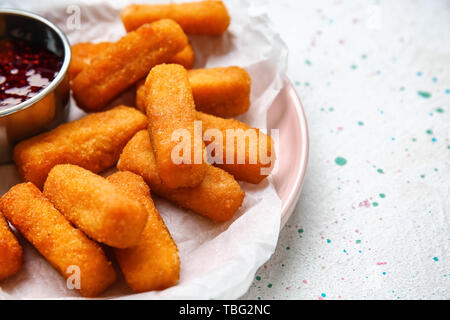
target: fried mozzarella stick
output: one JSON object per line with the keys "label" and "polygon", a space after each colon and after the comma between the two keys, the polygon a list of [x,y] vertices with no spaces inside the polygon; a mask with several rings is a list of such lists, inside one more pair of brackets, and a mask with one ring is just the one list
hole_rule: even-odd
{"label": "fried mozzarella stick", "polygon": [[206,113],[222,117],[234,117],[246,112],[249,108],[250,104],[250,94],[251,80],[249,74],[242,68],[234,66],[223,67],[199,69],[189,70],[188,74],[197,110]]}
{"label": "fried mozzarella stick", "polygon": [[159,177],[151,143],[148,132],[143,130],[135,135],[129,142],[124,149],[120,157],[117,168],[122,171],[130,171],[142,176],[149,185],[152,192],[177,204],[180,206],[207,217],[215,221],[225,221],[231,219],[242,203],[244,198],[245,194],[233,177],[222,169],[207,165],[207,171],[204,180],[196,187],[192,188],[170,189],[163,185]]}
{"label": "fried mozzarella stick", "polygon": [[183,29],[187,34],[210,35],[221,35],[226,31],[230,23],[230,17],[226,8],[222,1],[213,0],[196,2],[148,5],[142,4],[133,4],[124,8],[121,13],[121,18],[125,28],[128,32],[134,30],[143,24],[155,21],[160,19],[169,18],[175,20]]}
{"label": "fried mozzarella stick", "polygon": [[119,188],[108,181],[104,178],[78,166],[69,164],[55,166],[50,172],[44,186],[44,194],[65,217],[94,240],[118,248],[127,248],[137,244],[147,221],[148,215],[143,205],[138,201],[123,194]]}
{"label": "fried mozzarella stick", "polygon": [[[221,117],[234,117],[246,112],[250,105],[250,92],[251,80],[249,75],[244,69],[234,66],[222,68],[194,69],[188,71],[189,82],[191,86],[196,110]],[[145,99],[146,94],[143,80],[136,84],[136,106],[145,113],[146,104]]]}
{"label": "fried mozzarella stick", "polygon": [[88,115],[81,119],[61,125],[53,130],[20,142],[14,149],[14,160],[20,173],[25,180],[33,183],[41,189],[48,173],[55,165],[67,163],[75,164],[97,173],[115,165],[124,146],[135,133],[147,127],[147,118],[142,113],[131,107],[119,106],[105,112]]}
{"label": "fried mozzarella stick", "polygon": [[[185,68],[176,64],[161,64],[152,69],[146,79],[145,85],[147,96],[146,100],[147,104],[146,112],[149,120],[149,131],[155,153],[157,167],[161,179],[169,188],[190,187],[198,186],[205,176],[206,168],[203,158],[203,151],[205,147],[201,137],[201,130],[197,136],[194,129],[195,113],[195,104]],[[186,147],[177,151],[177,147],[186,139]]]}
{"label": "fried mozzarella stick", "polygon": [[[74,79],[78,73],[82,71],[85,67],[90,65],[91,61],[97,56],[101,55],[105,50],[111,46],[115,42],[101,42],[97,43],[87,42],[78,43],[71,46],[72,50],[72,58],[71,63],[69,69],[70,78]],[[163,62],[173,63],[183,65],[187,69],[192,69],[194,62],[194,52],[192,47],[189,43],[184,49],[179,52],[169,60]]]}
{"label": "fried mozzarella stick", "polygon": [[3,216],[3,215],[0,209],[0,281],[13,275],[18,272],[22,265],[23,257],[23,253],[22,248],[19,243],[15,236],[9,227],[7,222]]}
{"label": "fried mozzarella stick", "polygon": [[[196,116],[198,120],[202,121],[203,136],[208,150],[212,148],[213,164],[232,174],[236,179],[256,184],[260,182],[269,175],[275,160],[275,153],[272,140],[270,136],[266,135],[258,129],[234,119],[225,119],[197,111]],[[207,130],[219,130],[222,138],[221,142],[216,142],[215,132]],[[218,144],[222,143],[222,156],[216,151],[220,147]]]}
{"label": "fried mozzarella stick", "polygon": [[66,279],[78,273],[79,287],[76,280],[72,284],[83,296],[92,297],[97,296],[109,287],[116,279],[115,272],[100,246],[92,240],[88,239],[86,235],[78,229],[73,227],[70,223],[32,183],[22,183],[11,188],[0,200],[0,207],[7,218],[48,261]]}
{"label": "fried mozzarella stick", "polygon": [[125,171],[115,173],[107,178],[108,181],[120,188],[123,193],[136,200],[141,202],[145,207],[148,213],[148,220],[137,245],[130,248],[122,249],[115,249],[115,254],[127,283],[134,291],[141,292],[155,290],[161,290],[169,287],[175,285],[179,278],[180,266],[180,262],[178,254],[178,249],[167,228],[163,220],[155,207],[150,194],[150,190],[142,177],[131,172]]}
{"label": "fried mozzarella stick", "polygon": [[86,111],[98,111],[105,107],[107,103],[127,88],[146,76],[153,66],[165,62],[187,46],[187,38],[179,25],[172,20],[165,19],[149,24],[142,25],[139,29],[126,35],[116,42],[112,44],[102,53],[94,58],[87,68],[82,69],[72,82],[73,95],[79,107]]}
{"label": "fried mozzarella stick", "polygon": [[105,51],[113,42],[101,42],[97,43],[87,42],[78,43],[71,46],[71,50],[72,56],[71,61],[68,72],[72,80],[87,66],[88,66],[95,57]]}

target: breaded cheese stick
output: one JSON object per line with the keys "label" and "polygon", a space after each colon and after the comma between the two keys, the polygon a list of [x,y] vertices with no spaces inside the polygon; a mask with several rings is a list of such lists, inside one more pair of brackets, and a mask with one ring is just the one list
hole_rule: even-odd
{"label": "breaded cheese stick", "polygon": [[226,31],[230,23],[230,17],[226,8],[222,1],[214,0],[208,0],[206,1],[179,3],[149,5],[143,4],[133,4],[124,8],[121,13],[121,18],[125,28],[128,32],[134,30],[143,24],[166,18],[172,19],[179,23],[180,25],[187,34],[210,35],[221,35]]}
{"label": "breaded cheese stick", "polygon": [[3,215],[0,209],[0,281],[13,275],[17,273],[22,266],[23,256],[23,250],[15,236],[9,227],[7,222],[3,216]]}
{"label": "breaded cheese stick", "polygon": [[95,57],[105,51],[113,42],[101,42],[97,43],[87,42],[78,43],[71,46],[71,50],[72,56],[68,72],[70,76],[70,79],[74,79],[78,73],[82,71]]}
{"label": "breaded cheese stick", "polygon": [[25,181],[33,182],[37,187],[42,188],[48,173],[54,165],[66,163],[75,164],[97,173],[115,165],[123,148],[130,138],[138,131],[147,127],[147,118],[142,113],[131,107],[119,106],[105,112],[88,115],[81,119],[61,125],[53,130],[20,142],[14,149],[14,160],[19,172]]}
{"label": "breaded cheese stick", "polygon": [[[156,159],[159,174],[163,183],[170,188],[193,187],[199,184],[205,176],[206,168],[203,158],[204,143],[201,138],[201,130],[197,138],[194,131],[195,112],[195,106],[186,70],[182,66],[175,64],[161,64],[152,69],[146,79],[145,85],[147,96],[146,100],[147,104],[146,112],[149,120],[149,131]],[[175,151],[184,139],[190,150],[186,148]],[[183,136],[178,136],[177,132]]]}
{"label": "breaded cheese stick", "polygon": [[137,245],[130,248],[122,249],[115,249],[115,254],[127,283],[134,291],[141,292],[153,290],[161,290],[169,287],[175,285],[179,278],[180,266],[180,262],[178,254],[178,249],[167,228],[163,220],[155,207],[151,197],[149,188],[141,176],[128,171],[124,171],[115,173],[107,178],[108,181],[120,188],[123,193],[136,200],[141,202],[145,207],[148,213],[148,220]]}
{"label": "breaded cheese stick", "polygon": [[199,111],[222,117],[234,117],[246,112],[249,108],[250,104],[250,95],[251,79],[248,73],[242,68],[234,66],[224,67],[198,69],[188,70],[189,81],[191,85],[197,111]]}
{"label": "breaded cheese stick", "polygon": [[149,185],[152,192],[177,204],[182,207],[189,209],[199,214],[207,217],[215,221],[226,221],[232,218],[235,213],[242,204],[245,194],[233,177],[222,169],[207,165],[207,171],[204,180],[196,187],[192,188],[170,189],[161,182],[158,173],[151,143],[148,132],[143,130],[135,135],[129,142],[124,149],[120,157],[117,168],[122,171],[130,171],[142,176]]}
{"label": "breaded cheese stick", "polygon": [[[78,229],[73,227],[70,223],[32,183],[22,183],[11,188],[0,200],[0,207],[7,218],[48,261],[66,279],[72,275],[78,270],[80,285],[78,289],[83,296],[92,297],[97,296],[115,282],[116,276],[115,272],[100,246],[88,238]],[[76,280],[74,284],[76,289]]]}
{"label": "breaded cheese stick", "polygon": [[[188,71],[189,82],[191,86],[196,110],[221,117],[234,117],[246,112],[250,105],[250,93],[251,81],[250,77],[246,71],[240,67],[232,66],[223,68],[194,69]],[[144,82],[140,81],[136,85],[137,90],[136,105],[141,111],[145,112],[145,95]]]}
{"label": "breaded cheese stick", "polygon": [[105,107],[109,101],[140,79],[146,76],[153,66],[165,62],[187,46],[188,42],[186,36],[178,24],[172,20],[165,19],[149,24],[142,25],[139,29],[126,35],[116,42],[110,45],[104,52],[93,59],[88,67],[83,69],[72,81],[72,89],[73,95],[79,107],[86,111],[98,111]]}
{"label": "breaded cheese stick", "polygon": [[[105,50],[111,46],[115,42],[101,42],[97,43],[87,42],[81,42],[83,43],[78,43],[71,46],[72,50],[72,58],[71,63],[69,69],[70,78],[74,79],[78,73],[82,71],[85,67],[90,65],[91,61],[97,56],[102,54]],[[174,63],[182,65],[187,69],[192,69],[194,62],[194,52],[191,44],[188,43],[188,45],[169,60],[164,62],[170,63]]]}
{"label": "breaded cheese stick", "polygon": [[188,45],[169,60],[167,63],[175,64],[179,64],[186,68],[187,69],[192,69],[194,65],[195,57],[194,51],[192,46],[189,42]]}
{"label": "breaded cheese stick", "polygon": [[94,240],[104,243],[112,247],[125,248],[136,245],[145,226],[148,216],[144,206],[140,202],[125,195],[114,185],[104,178],[78,166],[69,164],[55,166],[50,172],[44,186],[44,194],[65,217]]}
{"label": "breaded cheese stick", "polygon": [[[210,148],[214,150],[213,155],[217,155],[218,160],[212,164],[232,174],[236,179],[252,183],[257,184],[270,174],[270,170],[275,160],[275,153],[272,140],[270,136],[266,135],[258,129],[234,119],[225,119],[197,111],[196,116],[198,120],[202,121],[203,137],[208,136],[209,141],[205,140],[205,144]],[[214,136],[216,132],[207,130],[219,130],[223,139],[222,142],[222,157],[216,154],[218,146]]]}

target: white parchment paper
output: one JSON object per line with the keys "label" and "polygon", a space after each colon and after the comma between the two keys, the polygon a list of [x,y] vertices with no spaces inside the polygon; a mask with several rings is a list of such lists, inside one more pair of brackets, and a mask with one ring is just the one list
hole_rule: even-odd
{"label": "white parchment paper", "polygon": [[[247,291],[257,269],[274,253],[278,237],[281,213],[281,202],[269,178],[256,186],[241,182],[246,195],[244,202],[232,221],[224,223],[215,223],[189,211],[178,208],[166,201],[155,197],[155,203],[179,248],[181,263],[180,281],[177,285],[166,290],[135,294],[127,287],[119,270],[117,283],[103,294],[101,298],[152,299],[236,299]],[[281,88],[287,61],[287,49],[264,13],[264,5],[255,6],[245,1],[226,1],[232,20],[229,31],[221,37],[188,36],[194,48],[196,60],[195,68],[236,65],[243,67],[249,72],[252,79],[251,109],[239,119],[262,129],[266,128],[267,110]],[[120,9],[132,1],[117,1],[113,3],[60,1],[56,7],[49,1],[2,1],[0,7],[19,8],[35,12],[44,16],[60,26],[66,33],[71,43],[90,41],[98,42],[116,40],[125,34],[119,15]],[[19,236],[25,252],[24,265],[18,274],[0,283],[0,299],[26,299],[81,297],[77,292],[67,289],[65,281],[29,243]],[[13,185],[21,182],[13,164],[0,166],[0,194],[4,194]],[[71,99],[68,121],[80,118],[84,114]],[[80,27],[73,29],[73,20],[69,20],[79,8]],[[114,102],[132,101],[132,94],[128,92]]]}

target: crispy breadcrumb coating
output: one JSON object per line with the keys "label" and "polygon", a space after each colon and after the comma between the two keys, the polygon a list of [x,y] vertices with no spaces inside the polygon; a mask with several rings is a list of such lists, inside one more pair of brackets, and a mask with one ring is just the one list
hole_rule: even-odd
{"label": "crispy breadcrumb coating", "polygon": [[147,127],[147,118],[142,113],[131,107],[119,106],[105,112],[88,115],[78,120],[60,125],[53,130],[20,142],[14,149],[14,160],[19,171],[24,180],[34,183],[37,187],[42,188],[48,173],[55,165],[67,163],[75,164],[97,173],[115,165],[124,146],[136,132]]}
{"label": "crispy breadcrumb coating", "polygon": [[73,95],[79,107],[86,111],[100,111],[114,98],[137,81],[145,77],[153,66],[165,62],[187,46],[188,41],[186,36],[178,24],[172,20],[165,19],[141,26],[138,30],[129,33],[116,42],[112,44],[102,53],[94,58],[86,69],[85,67],[71,82]]}
{"label": "crispy breadcrumb coating", "polygon": [[15,236],[9,227],[7,222],[3,216],[3,215],[0,209],[0,281],[17,273],[22,266],[23,256],[23,250]]}
{"label": "crispy breadcrumb coating", "polygon": [[121,269],[129,286],[135,291],[140,292],[154,290],[161,290],[167,288],[176,284],[179,278],[180,268],[180,262],[178,254],[178,249],[167,228],[163,220],[155,207],[150,194],[150,190],[142,177],[131,172],[124,171],[115,173],[107,178],[107,180],[119,187],[122,191],[130,197],[139,201],[144,205],[148,213],[148,220],[137,245],[130,248],[122,249],[115,249],[115,254]]}
{"label": "crispy breadcrumb coating", "polygon": [[[149,120],[148,130],[151,138],[159,174],[161,179],[169,188],[192,187],[199,185],[205,176],[206,168],[203,158],[203,151],[205,147],[201,137],[201,130],[198,137],[195,137],[194,123],[195,119],[195,106],[186,70],[182,66],[175,64],[161,64],[153,68],[147,77],[145,84],[147,96],[146,100],[147,104],[146,112]],[[172,136],[178,132],[187,134],[187,143],[191,150],[183,150],[179,160],[184,162],[177,164],[174,158],[174,151],[181,140],[175,140]]]}
{"label": "crispy breadcrumb coating", "polygon": [[137,244],[147,221],[148,215],[144,207],[140,202],[125,195],[119,188],[102,177],[78,166],[69,164],[55,166],[50,172],[44,186],[44,194],[65,217],[89,236],[95,240],[116,248],[127,248]]}
{"label": "crispy breadcrumb coating", "polygon": [[183,29],[188,34],[211,35],[221,35],[226,31],[230,23],[230,17],[226,8],[222,1],[215,0],[213,1],[203,1],[183,3],[159,4],[152,5],[146,4],[133,4],[124,8],[121,13],[121,18],[126,30],[129,31],[134,30],[143,24],[166,18],[172,19],[179,23]]}

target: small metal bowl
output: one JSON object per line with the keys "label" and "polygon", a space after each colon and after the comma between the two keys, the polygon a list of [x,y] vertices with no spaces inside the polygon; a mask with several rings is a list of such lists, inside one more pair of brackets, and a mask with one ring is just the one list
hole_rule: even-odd
{"label": "small metal bowl", "polygon": [[68,70],[71,58],[71,48],[68,40],[64,33],[54,24],[39,15],[19,10],[5,9],[0,9],[0,38],[8,37],[27,41],[47,49],[63,59],[62,66],[57,75],[50,84],[35,95],[22,103],[13,106],[0,108],[0,163],[6,163],[12,160],[12,149],[17,142],[46,130],[52,129],[63,121],[66,115],[66,107],[69,97],[69,81]]}

